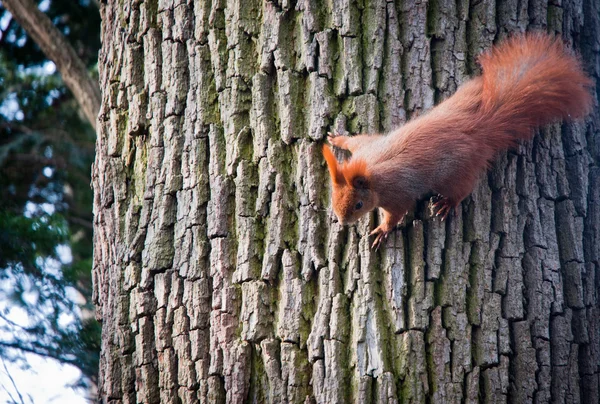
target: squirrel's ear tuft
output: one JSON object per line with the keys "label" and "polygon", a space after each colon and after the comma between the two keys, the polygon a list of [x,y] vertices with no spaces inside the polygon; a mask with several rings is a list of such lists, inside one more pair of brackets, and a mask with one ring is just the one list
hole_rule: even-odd
{"label": "squirrel's ear tuft", "polygon": [[336,184],[341,184],[345,183],[345,179],[342,173],[341,168],[339,164],[330,147],[324,144],[322,149],[323,155],[327,163],[332,181]]}
{"label": "squirrel's ear tuft", "polygon": [[369,176],[367,172],[365,160],[353,160],[343,165],[341,169],[346,180],[350,184],[355,188],[360,189],[366,189],[370,188]]}

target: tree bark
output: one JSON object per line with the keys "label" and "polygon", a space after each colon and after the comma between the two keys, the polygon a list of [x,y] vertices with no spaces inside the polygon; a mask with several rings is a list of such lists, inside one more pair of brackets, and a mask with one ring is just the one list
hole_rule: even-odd
{"label": "tree bark", "polygon": [[93,184],[95,191],[95,298],[103,328],[99,394],[105,402],[292,402],[296,403],[491,402],[599,402],[600,310],[598,302],[600,239],[600,148],[597,110],[583,122],[548,126],[516,150],[504,153],[462,206],[460,213],[444,223],[429,216],[428,201],[423,201],[379,252],[370,249],[367,235],[379,219],[373,213],[351,228],[338,225],[330,209],[330,184],[320,150],[326,131],[385,132],[428,110],[478,71],[476,55],[512,32],[537,29],[559,34],[581,53],[587,70],[596,79],[600,71],[598,2],[542,2],[446,1],[414,2],[335,0],[329,2],[303,1],[216,0],[203,2],[110,0],[102,8],[103,25],[100,70],[103,93]]}
{"label": "tree bark", "polygon": [[70,89],[81,108],[85,116],[95,130],[96,122],[101,101],[100,90],[97,82],[89,76],[87,69],[75,51],[66,39],[45,14],[38,9],[37,4],[30,0],[2,0],[2,4],[41,49],[47,57],[55,63],[66,86]]}

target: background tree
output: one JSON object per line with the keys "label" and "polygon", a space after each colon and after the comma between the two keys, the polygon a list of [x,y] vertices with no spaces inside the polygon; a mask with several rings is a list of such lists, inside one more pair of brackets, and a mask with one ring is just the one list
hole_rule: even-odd
{"label": "background tree", "polygon": [[343,133],[388,131],[451,95],[461,83],[478,72],[476,55],[511,33],[537,29],[557,34],[581,52],[587,71],[597,79],[599,68],[598,2],[497,2],[280,1],[108,1],[101,7],[103,47],[99,59],[102,99],[94,176],[95,296],[103,330],[99,391],[105,401],[144,402],[379,402],[599,402],[600,322],[598,299],[600,236],[600,150],[597,131],[598,110],[582,123],[548,126],[533,140],[502,156],[462,206],[461,213],[444,223],[430,217],[425,199],[379,252],[370,250],[367,235],[377,221],[375,214],[347,229],[336,223],[329,207],[329,181],[320,151],[325,133],[333,128]]}
{"label": "background tree", "polygon": [[[23,352],[35,353],[77,366],[83,371],[85,385],[96,381],[99,344],[99,325],[90,315],[91,307],[92,216],[91,211],[90,167],[94,156],[95,134],[73,97],[46,56],[5,9],[0,7],[0,191],[0,257],[1,299],[4,303],[0,317],[0,356],[14,360],[23,359]],[[79,2],[55,0],[41,2],[41,6],[56,28],[73,45],[73,52],[90,71],[95,70],[99,45],[99,13],[96,5],[88,1]],[[15,323],[11,312],[17,308],[27,315],[27,324]],[[73,302],[74,289],[85,299],[81,306]],[[80,318],[79,308],[83,309],[85,318]]]}

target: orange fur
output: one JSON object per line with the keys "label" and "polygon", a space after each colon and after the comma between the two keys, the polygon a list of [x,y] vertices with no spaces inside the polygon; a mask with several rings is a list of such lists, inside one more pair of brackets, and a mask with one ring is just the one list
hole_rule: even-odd
{"label": "orange fur", "polygon": [[336,158],[331,150],[327,145],[323,145],[322,151],[327,163],[329,170],[331,178],[334,184],[345,184],[345,179],[343,173],[340,168]]}
{"label": "orange fur", "polygon": [[[578,60],[560,41],[543,34],[529,34],[513,37],[481,56],[482,75],[463,84],[454,95],[425,114],[384,136],[357,136],[345,141],[334,136],[330,138],[335,145],[352,150],[352,158],[340,165],[326,145],[323,150],[333,182],[333,208],[342,223],[351,223],[376,206],[384,210],[384,221],[373,233],[378,234],[377,245],[421,196],[433,190],[444,197],[437,205],[444,215],[459,204],[472,190],[477,180],[489,166],[498,152],[514,146],[518,140],[531,138],[534,128],[557,120],[578,118],[586,115],[592,107],[590,89],[592,82],[584,73]],[[363,177],[365,182],[354,180]]]}
{"label": "orange fur", "polygon": [[349,160],[342,165],[341,170],[342,174],[345,179],[347,184],[353,184],[357,178],[364,178],[366,182],[368,176],[367,167],[365,162],[361,160]]}

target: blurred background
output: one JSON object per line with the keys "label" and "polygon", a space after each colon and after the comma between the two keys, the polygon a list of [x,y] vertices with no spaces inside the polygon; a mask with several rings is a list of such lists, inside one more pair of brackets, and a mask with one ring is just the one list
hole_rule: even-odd
{"label": "blurred background", "polygon": [[[86,402],[93,399],[97,378],[100,326],[95,320],[91,303],[92,227],[92,192],[90,186],[91,164],[94,158],[95,133],[68,89],[64,85],[54,63],[50,61],[0,2],[0,402],[30,403],[49,402]],[[97,79],[97,57],[100,44],[100,19],[97,1],[89,0],[44,0],[36,3],[68,40],[93,77]]]}

